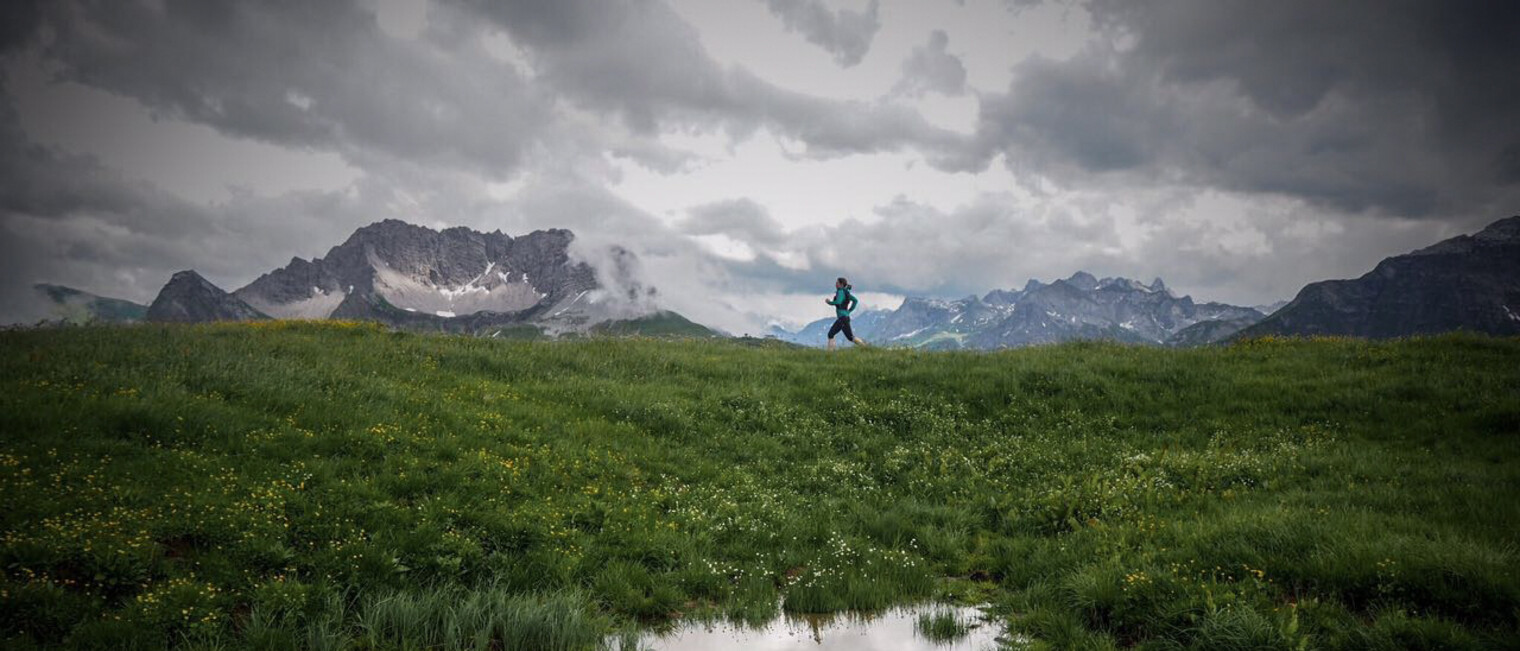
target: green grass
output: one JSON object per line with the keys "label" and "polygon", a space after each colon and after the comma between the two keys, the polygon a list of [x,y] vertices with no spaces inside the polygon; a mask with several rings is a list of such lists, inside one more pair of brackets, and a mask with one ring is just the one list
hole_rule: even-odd
{"label": "green grass", "polygon": [[972,629],[972,624],[962,620],[953,609],[942,608],[920,614],[915,621],[915,630],[921,636],[933,642],[949,642],[961,639]]}
{"label": "green grass", "polygon": [[987,354],[860,349],[835,353],[728,341],[513,341],[390,333],[368,326],[272,322],[248,325],[68,329],[0,332],[0,639],[5,648],[594,648],[609,634],[689,616],[764,621],[778,612],[879,608],[932,598],[985,604],[1036,648],[1515,648],[1520,637],[1520,341],[1461,336],[1394,342],[1269,341],[1185,351],[1085,343]]}

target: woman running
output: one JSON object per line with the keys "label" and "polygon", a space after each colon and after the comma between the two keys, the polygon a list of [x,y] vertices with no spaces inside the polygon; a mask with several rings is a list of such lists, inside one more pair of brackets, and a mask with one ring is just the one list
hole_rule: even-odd
{"label": "woman running", "polygon": [[836,320],[829,330],[827,337],[827,350],[835,350],[835,336],[842,332],[847,340],[858,346],[866,346],[867,342],[857,337],[853,334],[850,322],[850,315],[858,304],[857,300],[851,292],[852,287],[844,276],[837,279],[835,287],[836,291],[833,299],[825,299],[826,303],[836,308]]}

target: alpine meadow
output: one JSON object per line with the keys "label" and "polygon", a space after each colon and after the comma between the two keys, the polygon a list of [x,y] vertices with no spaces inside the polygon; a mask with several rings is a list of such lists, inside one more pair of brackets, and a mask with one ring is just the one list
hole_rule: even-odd
{"label": "alpine meadow", "polygon": [[[1293,649],[1513,648],[1520,639],[1520,445],[1520,340],[1459,334],[1389,341],[1261,338],[1191,351],[1087,342],[986,353],[872,349],[829,354],[769,340],[508,340],[392,332],[371,323],[266,321],[249,323],[62,328],[0,332],[0,619],[6,648],[626,649],[635,631],[685,618],[761,623],[786,612],[866,611],[921,601],[982,605],[1010,648]],[[963,625],[948,615],[923,617],[927,636],[953,636]]]}

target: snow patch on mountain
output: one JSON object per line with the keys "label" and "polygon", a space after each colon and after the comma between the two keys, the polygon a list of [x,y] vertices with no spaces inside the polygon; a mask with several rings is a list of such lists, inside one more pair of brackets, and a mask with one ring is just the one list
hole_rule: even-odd
{"label": "snow patch on mountain", "polygon": [[258,295],[252,295],[244,297],[246,303],[261,312],[280,319],[320,319],[327,318],[345,298],[344,294],[336,289],[328,290],[312,285],[310,293],[299,299],[281,302],[269,301]]}
{"label": "snow patch on mountain", "polygon": [[375,293],[394,306],[444,316],[441,312],[449,312],[449,316],[487,311],[505,313],[517,312],[531,308],[544,296],[527,283],[498,281],[498,277],[488,275],[495,264],[488,264],[486,270],[460,286],[440,286],[426,279],[400,272],[371,252],[369,259],[375,271],[373,283]]}

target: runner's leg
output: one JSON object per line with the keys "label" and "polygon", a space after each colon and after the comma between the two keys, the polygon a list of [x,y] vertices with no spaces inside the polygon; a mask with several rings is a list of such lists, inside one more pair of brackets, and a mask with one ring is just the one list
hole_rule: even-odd
{"label": "runner's leg", "polygon": [[827,346],[828,350],[833,350],[835,347],[835,342],[834,338],[841,330],[843,328],[848,327],[844,317],[839,317],[831,327],[827,336]]}

